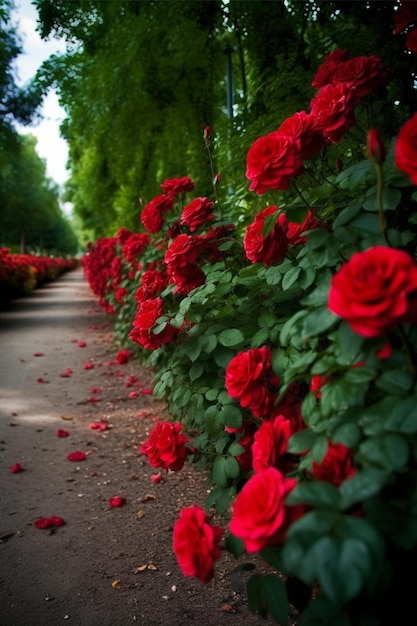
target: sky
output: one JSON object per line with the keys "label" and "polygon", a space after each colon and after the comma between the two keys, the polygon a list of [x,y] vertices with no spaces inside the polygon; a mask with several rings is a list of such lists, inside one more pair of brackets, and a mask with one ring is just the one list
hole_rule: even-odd
{"label": "sky", "polygon": [[[33,126],[18,126],[17,129],[20,134],[33,134],[37,139],[37,154],[46,161],[47,175],[61,186],[69,177],[69,173],[66,169],[66,163],[68,155],[68,147],[66,141],[59,136],[59,125],[65,117],[65,112],[59,105],[56,91],[50,91],[44,101],[41,111],[44,120]],[[29,0],[15,0],[16,10],[12,13],[13,21],[17,26],[22,42],[23,54],[19,55],[14,63],[17,84],[23,85],[31,79],[42,62],[52,54],[65,52],[65,42],[54,38],[42,40],[36,30],[38,13]],[[67,205],[62,207],[65,213],[70,213],[70,207]]]}

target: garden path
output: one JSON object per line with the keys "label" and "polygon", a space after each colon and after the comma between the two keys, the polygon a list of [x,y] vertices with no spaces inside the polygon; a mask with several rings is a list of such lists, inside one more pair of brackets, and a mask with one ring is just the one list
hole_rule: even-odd
{"label": "garden path", "polygon": [[[276,622],[252,614],[247,607],[242,576],[230,573],[237,564],[226,552],[217,564],[215,577],[206,587],[197,580],[182,575],[172,551],[172,528],[181,508],[195,503],[203,505],[206,479],[191,466],[154,483],[150,476],[157,473],[139,453],[139,447],[158,417],[168,417],[165,404],[149,394],[153,373],[132,360],[122,366],[114,362],[118,349],[112,342],[112,328],[78,269],[35,291],[31,296],[12,302],[7,310],[0,312],[0,476],[1,496],[0,519],[0,625],[5,626],[52,626],[67,623],[77,626],[126,626],[132,623],[149,626],[185,626],[192,623],[207,626],[267,626]],[[37,519],[60,515],[66,524],[41,530],[33,524]],[[71,462],[66,456],[75,450],[87,454],[83,461]],[[109,507],[109,498],[119,495],[127,501],[119,508]],[[92,430],[90,425],[101,421],[107,425],[107,430]],[[10,466],[20,464],[24,471],[11,473]],[[58,429],[68,431],[68,437],[57,437]],[[215,519],[215,523],[227,524],[226,520]]]}

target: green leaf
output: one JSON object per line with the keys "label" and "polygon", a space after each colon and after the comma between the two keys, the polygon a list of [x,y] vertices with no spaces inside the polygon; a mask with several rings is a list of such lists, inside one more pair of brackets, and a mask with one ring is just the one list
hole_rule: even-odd
{"label": "green leaf", "polygon": [[302,453],[311,449],[314,443],[316,437],[315,432],[307,428],[293,434],[290,438],[288,444],[288,452],[293,453]]}
{"label": "green leaf", "polygon": [[236,558],[239,558],[245,552],[245,548],[243,540],[229,532],[228,536],[226,537],[225,546],[228,551]]}
{"label": "green leaf", "polygon": [[314,482],[306,482],[300,483],[291,491],[286,500],[287,503],[292,505],[297,504],[304,504],[319,508],[339,510],[340,504],[340,495],[337,488],[333,485],[329,483],[318,481]]}
{"label": "green leaf", "polygon": [[369,438],[362,442],[359,448],[360,455],[365,459],[367,463],[396,471],[402,469],[406,464],[409,458],[409,445],[403,436],[387,433],[382,436]]}
{"label": "green leaf", "polygon": [[218,396],[218,390],[216,389],[210,389],[206,392],[205,396],[207,400],[211,402],[216,400]]}
{"label": "green leaf", "polygon": [[232,428],[240,428],[242,425],[243,418],[241,409],[236,406],[232,405],[223,405],[220,410],[220,418],[223,425]]}
{"label": "green leaf", "polygon": [[289,605],[287,592],[283,581],[276,575],[271,574],[265,576],[262,580],[262,588],[264,595],[266,605],[273,618],[280,624],[287,624],[289,613]]}
{"label": "green leaf", "polygon": [[238,345],[244,341],[244,337],[242,332],[238,329],[232,329],[226,329],[221,332],[218,336],[218,340],[220,344],[226,347],[230,347]]}
{"label": "green leaf", "polygon": [[226,487],[229,482],[229,477],[227,473],[226,464],[226,459],[222,456],[217,456],[214,460],[212,471],[213,480],[217,486],[222,487]]}
{"label": "green leaf", "polygon": [[306,245],[308,250],[314,250],[320,247],[327,242],[330,236],[329,232],[325,230],[317,229],[310,232],[308,236],[307,243]]}
{"label": "green leaf", "polygon": [[335,315],[326,307],[321,307],[312,311],[304,318],[303,327],[303,337],[308,338],[316,336],[329,329],[340,319]]}
{"label": "green leaf", "polygon": [[193,364],[189,370],[189,376],[191,381],[195,381],[196,380],[203,374],[204,370],[204,366],[202,363],[196,362],[197,363],[193,363]]}
{"label": "green leaf", "polygon": [[380,470],[372,468],[366,468],[358,471],[350,478],[346,480],[340,485],[339,490],[341,498],[341,509],[346,510],[358,503],[369,498],[380,491],[385,485],[389,479],[390,475],[389,471]]}
{"label": "green leaf", "polygon": [[354,205],[348,207],[341,211],[334,221],[333,225],[333,229],[338,228],[346,224],[361,211],[361,205]]}
{"label": "green leaf", "polygon": [[240,475],[240,466],[238,462],[235,457],[231,456],[227,456],[225,460],[225,469],[227,474],[229,478],[233,479],[237,479]]}
{"label": "green leaf", "polygon": [[217,511],[220,515],[224,514],[228,508],[232,499],[235,495],[235,490],[233,486],[231,487],[219,487],[213,490],[207,497],[205,502],[205,506],[206,510],[209,510],[211,506],[215,506]]}
{"label": "green leaf", "polygon": [[267,618],[267,611],[264,600],[261,586],[262,582],[262,576],[259,574],[254,574],[247,582],[246,587],[247,597],[249,610],[253,613],[258,612],[263,618]]}
{"label": "green leaf", "polygon": [[354,538],[347,538],[341,541],[334,538],[323,537],[315,545],[309,556],[317,559],[318,579],[326,595],[336,603],[343,604],[354,598],[365,585],[372,572],[372,559],[366,545],[361,540]]}
{"label": "green leaf", "polygon": [[223,424],[221,418],[220,413],[216,405],[210,405],[206,410],[204,414],[204,421],[205,427],[209,435],[214,436],[223,430]]}
{"label": "green leaf", "polygon": [[410,390],[414,383],[412,375],[407,371],[399,369],[393,369],[388,371],[383,372],[376,383],[379,388],[384,390],[393,395],[401,395],[406,391]]}
{"label": "green leaf", "polygon": [[302,269],[298,266],[292,268],[285,273],[282,282],[282,289],[285,291],[291,287],[296,281]]}

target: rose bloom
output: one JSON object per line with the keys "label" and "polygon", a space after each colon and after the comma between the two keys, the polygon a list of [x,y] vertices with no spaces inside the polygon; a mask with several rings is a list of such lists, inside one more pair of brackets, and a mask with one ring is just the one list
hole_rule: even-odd
{"label": "rose bloom", "polygon": [[215,203],[204,197],[196,197],[183,209],[180,222],[188,226],[191,232],[192,232],[207,222],[207,221],[215,219],[215,215],[212,214],[212,209]]}
{"label": "rose bloom", "polygon": [[395,145],[395,166],[401,171],[407,174],[414,185],[417,185],[417,113],[415,113],[405,124],[399,131]]}
{"label": "rose bloom", "polygon": [[167,179],[160,185],[164,192],[175,196],[180,195],[193,190],[195,185],[194,181],[185,175],[184,177],[179,178]]}
{"label": "rose bloom", "polygon": [[284,542],[286,533],[290,525],[305,513],[305,506],[289,506],[284,503],[288,494],[296,487],[297,483],[296,479],[287,479],[276,467],[270,467],[264,470],[254,474],[243,487],[237,496],[234,504],[231,521],[229,526],[232,533],[243,540],[247,552],[257,552],[268,546],[280,545]]}
{"label": "rose bloom", "polygon": [[312,86],[317,89],[319,89],[324,86],[331,83],[333,78],[334,73],[341,62],[349,58],[349,51],[346,49],[337,49],[326,56],[322,64],[320,65],[312,82]]}
{"label": "rose bloom", "polygon": [[195,576],[205,584],[211,580],[214,574],[214,563],[220,556],[219,544],[224,530],[218,526],[211,525],[206,514],[202,508],[195,505],[181,509],[179,519],[174,523],[173,538],[173,549],[184,576]]}
{"label": "rose bloom", "polygon": [[243,408],[247,408],[257,417],[266,417],[273,407],[277,396],[277,387],[279,383],[279,379],[273,372],[271,365],[271,352],[267,346],[240,352],[230,361],[226,369],[225,378],[225,385],[229,395],[238,400]]}
{"label": "rose bloom", "polygon": [[174,196],[170,193],[168,194],[161,194],[157,196],[148,203],[147,203],[142,211],[140,218],[142,223],[148,231],[154,234],[161,230],[163,223],[163,218],[162,214],[166,211],[172,210],[174,203]]}
{"label": "rose bloom", "polygon": [[282,123],[277,132],[283,135],[291,136],[300,140],[300,155],[301,159],[306,160],[310,158],[324,147],[325,143],[323,136],[317,129],[316,122],[316,118],[310,113],[301,111],[294,114],[292,117],[288,118]]}
{"label": "rose bloom", "polygon": [[175,293],[187,294],[193,289],[205,282],[205,276],[197,263],[198,258],[201,251],[201,240],[197,237],[185,234],[180,234],[170,245],[165,254],[165,261],[169,282],[176,285]]}
{"label": "rose bloom", "polygon": [[249,189],[254,191],[260,195],[271,189],[277,189],[288,190],[291,177],[295,177],[299,175],[303,172],[303,164],[300,153],[301,145],[301,141],[291,136],[283,135],[279,132],[274,132],[257,139],[248,151],[247,158],[246,176],[251,182]]}
{"label": "rose bloom", "polygon": [[246,256],[252,263],[261,262],[267,267],[280,262],[284,259],[288,249],[287,230],[287,221],[285,215],[281,214],[277,217],[274,227],[267,237],[264,237],[262,233],[265,221],[268,216],[274,214],[277,210],[277,206],[269,206],[257,214],[254,222],[247,227],[243,243]]}
{"label": "rose bloom", "polygon": [[303,232],[319,228],[320,226],[318,222],[311,211],[309,211],[304,221],[300,224],[293,222],[287,222],[287,239],[290,245],[305,244],[307,237],[306,235],[302,235]]}
{"label": "rose bloom", "polygon": [[122,247],[122,253],[125,258],[127,262],[132,263],[137,262],[138,259],[143,253],[150,242],[149,234],[144,233],[134,233],[126,240]]}
{"label": "rose bloom", "polygon": [[279,415],[272,421],[263,421],[254,436],[254,441],[252,447],[252,461],[253,469],[257,472],[263,471],[269,467],[275,467],[285,474],[293,467],[293,463],[292,456],[287,453],[288,441],[293,433],[290,420],[285,419],[284,415]]}
{"label": "rose bloom", "polygon": [[314,478],[319,481],[323,481],[331,483],[338,486],[345,480],[357,473],[353,465],[353,451],[340,443],[336,444],[332,442],[329,442],[328,450],[321,463],[313,462],[312,465]]}
{"label": "rose bloom", "polygon": [[417,263],[404,251],[381,246],[375,246],[363,252],[356,252],[332,279],[328,298],[328,307],[335,314],[345,319],[356,333],[368,338],[380,336],[401,322],[417,324]]}
{"label": "rose bloom", "polygon": [[167,278],[160,270],[148,270],[142,274],[141,285],[136,291],[135,298],[138,303],[150,298],[153,298],[167,286]]}
{"label": "rose bloom", "polygon": [[186,460],[189,451],[185,445],[190,440],[185,435],[181,434],[182,426],[179,422],[173,423],[163,421],[157,424],[150,433],[147,441],[140,446],[140,451],[148,457],[148,461],[152,467],[163,468],[167,473],[168,470],[177,471],[181,470]]}
{"label": "rose bloom", "polygon": [[338,83],[323,86],[314,99],[312,99],[310,104],[311,112],[316,119],[317,127],[322,133],[325,138],[333,143],[337,143],[345,132],[355,123],[353,94],[351,88],[342,83]]}
{"label": "rose bloom", "polygon": [[133,326],[129,334],[129,338],[133,341],[139,344],[146,349],[156,349],[163,345],[171,342],[176,335],[177,330],[168,323],[162,331],[157,334],[150,332],[157,320],[163,313],[163,300],[159,298],[144,300],[140,305],[133,322]]}
{"label": "rose bloom", "polygon": [[389,72],[382,63],[380,58],[374,55],[368,56],[359,56],[348,59],[339,64],[334,73],[332,80],[333,83],[342,83],[349,89],[353,91],[354,100],[356,104],[381,86],[386,85],[389,79]]}
{"label": "rose bloom", "polygon": [[117,241],[120,245],[123,245],[127,239],[131,236],[132,232],[128,229],[124,227],[121,227],[118,231],[116,235]]}

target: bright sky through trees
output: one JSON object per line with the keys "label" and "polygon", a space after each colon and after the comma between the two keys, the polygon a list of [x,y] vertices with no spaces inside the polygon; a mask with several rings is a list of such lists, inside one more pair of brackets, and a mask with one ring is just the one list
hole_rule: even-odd
{"label": "bright sky through trees", "polygon": [[[38,139],[37,150],[40,157],[46,161],[48,176],[61,186],[69,177],[66,168],[68,149],[67,143],[59,136],[59,125],[66,115],[59,105],[56,93],[52,90],[45,99],[41,112],[44,119],[35,125],[31,126],[19,126],[18,131],[22,134],[32,134]],[[22,39],[22,45],[24,52],[17,59],[15,65],[17,72],[17,83],[23,85],[34,76],[41,63],[52,54],[65,51],[65,44],[62,40],[52,39],[46,41],[41,39],[36,30],[37,11],[29,0],[15,0],[16,9],[13,13],[13,20],[17,25],[19,33]]]}

